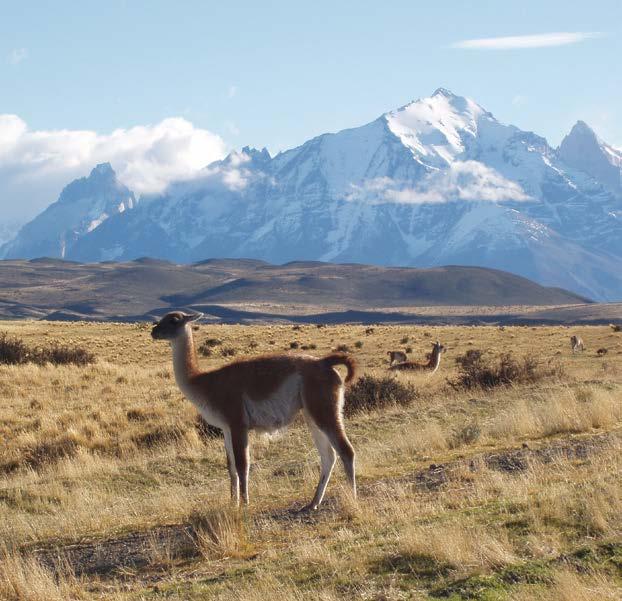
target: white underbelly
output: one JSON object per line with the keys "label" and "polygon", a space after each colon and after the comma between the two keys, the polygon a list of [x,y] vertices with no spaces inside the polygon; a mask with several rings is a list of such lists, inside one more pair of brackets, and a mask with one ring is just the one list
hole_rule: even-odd
{"label": "white underbelly", "polygon": [[299,374],[293,374],[284,380],[282,384],[269,396],[262,399],[252,398],[250,394],[244,394],[243,400],[247,426],[251,429],[267,432],[273,432],[287,426],[292,422],[302,406],[302,380]]}
{"label": "white underbelly", "polygon": [[228,426],[224,419],[218,411],[211,407],[203,400],[202,395],[199,394],[193,389],[188,386],[180,386],[181,391],[184,395],[196,408],[207,423],[213,426],[223,429]]}

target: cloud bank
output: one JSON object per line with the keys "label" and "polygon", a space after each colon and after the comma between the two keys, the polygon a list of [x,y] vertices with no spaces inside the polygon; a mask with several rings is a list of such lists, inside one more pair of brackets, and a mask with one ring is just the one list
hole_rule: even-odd
{"label": "cloud bank", "polygon": [[30,219],[55,200],[64,186],[77,177],[86,176],[97,163],[110,162],[121,181],[137,194],[161,193],[171,182],[195,177],[198,170],[225,155],[226,145],[218,135],[195,126],[183,118],[168,118],[156,124],[115,130],[108,135],[86,130],[64,130],[32,131],[18,115],[0,114],[0,199],[3,215],[0,221],[19,223]]}
{"label": "cloud bank", "polygon": [[549,47],[566,45],[578,43],[587,40],[604,36],[599,32],[554,32],[542,34],[516,36],[485,38],[464,40],[453,43],[450,47],[465,49],[486,49],[493,50],[516,49]]}
{"label": "cloud bank", "polygon": [[458,161],[451,164],[448,169],[431,173],[425,177],[414,187],[387,177],[375,178],[364,182],[360,185],[351,185],[351,192],[346,195],[346,200],[373,204],[395,203],[412,204],[442,203],[459,200],[464,201],[504,202],[509,201],[525,201],[530,199],[518,184],[505,178],[495,170],[476,161]]}

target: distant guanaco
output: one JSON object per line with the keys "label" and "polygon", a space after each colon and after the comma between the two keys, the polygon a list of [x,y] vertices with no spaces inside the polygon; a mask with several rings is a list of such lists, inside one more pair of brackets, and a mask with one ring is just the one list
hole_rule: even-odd
{"label": "distant guanaco", "polygon": [[201,371],[198,366],[191,324],[200,318],[202,314],[187,314],[178,310],[165,315],[153,328],[151,334],[154,339],[168,340],[172,348],[175,379],[182,393],[198,410],[207,423],[223,430],[231,484],[231,495],[235,504],[239,505],[241,495],[244,504],[248,504],[249,446],[249,430],[272,432],[289,425],[298,413],[302,411],[321,459],[321,474],[314,498],[304,509],[316,509],[321,503],[338,454],[343,464],[354,498],[356,498],[355,465],[355,452],[345,433],[342,416],[344,397],[344,381],[334,366],[343,365],[347,370],[345,384],[354,378],[355,368],[353,359],[342,353],[334,353],[319,359],[311,356],[270,355],[238,360],[223,367],[209,371]]}
{"label": "distant guanaco", "polygon": [[411,370],[428,371],[432,374],[437,370],[440,364],[441,354],[445,351],[445,347],[437,340],[433,345],[431,354],[430,352],[428,363],[419,363],[411,361],[405,361],[391,365],[388,369],[392,370]]}
{"label": "distant guanaco", "polygon": [[584,344],[582,340],[579,336],[574,335],[570,337],[571,348],[573,353],[584,350]]}
{"label": "distant guanaco", "polygon": [[403,362],[407,361],[407,354],[402,351],[387,351],[387,355],[389,355],[390,366],[396,363]]}

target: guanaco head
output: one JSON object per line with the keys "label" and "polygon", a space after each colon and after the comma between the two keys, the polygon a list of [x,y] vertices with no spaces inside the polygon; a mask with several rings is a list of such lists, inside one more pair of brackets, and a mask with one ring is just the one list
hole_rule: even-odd
{"label": "guanaco head", "polygon": [[151,332],[152,338],[157,339],[173,340],[185,330],[186,325],[201,318],[203,313],[189,314],[179,311],[174,311],[166,314],[154,326]]}
{"label": "guanaco head", "polygon": [[446,349],[438,340],[433,344],[433,354],[437,354],[439,355],[443,353]]}

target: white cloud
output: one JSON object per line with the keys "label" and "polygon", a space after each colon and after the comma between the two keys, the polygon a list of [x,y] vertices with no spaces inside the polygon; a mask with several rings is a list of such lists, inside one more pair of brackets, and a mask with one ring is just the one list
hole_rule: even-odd
{"label": "white cloud", "polygon": [[232,98],[236,96],[238,91],[238,87],[235,85],[231,85],[228,90],[228,94],[227,94],[229,98]]}
{"label": "white cloud", "polygon": [[121,181],[138,194],[158,193],[164,190],[170,182],[196,177],[197,171],[210,163],[223,157],[227,148],[219,136],[206,130],[197,128],[187,120],[178,117],[166,119],[156,124],[115,130],[108,135],[86,130],[57,130],[31,131],[22,119],[15,115],[0,114],[0,198],[3,214],[0,220],[4,222],[14,220],[24,221],[31,218],[56,199],[63,187],[75,178],[87,175],[97,163],[110,162]]}
{"label": "white cloud", "polygon": [[495,170],[477,161],[458,161],[451,164],[448,169],[431,173],[425,177],[414,187],[405,182],[397,181],[387,177],[375,178],[364,182],[360,185],[352,185],[350,193],[345,196],[347,200],[372,204],[394,203],[413,204],[441,203],[459,200],[466,201],[481,201],[496,202],[529,200],[529,198],[518,184],[505,178]]}
{"label": "white cloud", "polygon": [[494,50],[513,49],[536,48],[558,46],[573,44],[595,38],[602,37],[604,34],[600,32],[554,32],[551,33],[528,35],[474,39],[464,40],[453,43],[450,47],[465,49],[489,49]]}
{"label": "white cloud", "polygon": [[11,50],[7,57],[7,62],[12,65],[17,65],[23,61],[28,58],[28,50],[25,48],[18,48]]}

